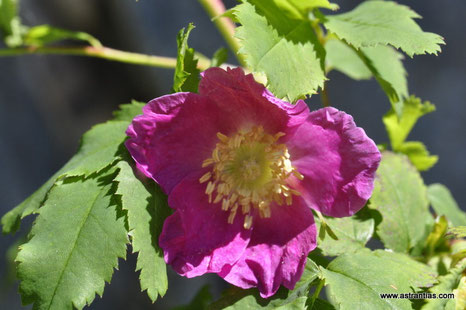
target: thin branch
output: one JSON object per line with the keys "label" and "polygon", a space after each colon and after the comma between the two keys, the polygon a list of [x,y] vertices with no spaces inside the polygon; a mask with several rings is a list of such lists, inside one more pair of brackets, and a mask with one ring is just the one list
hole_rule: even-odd
{"label": "thin branch", "polygon": [[[168,57],[155,56],[118,50],[106,47],[94,47],[90,46],[74,47],[53,47],[45,46],[43,47],[22,47],[16,48],[0,49],[0,57],[5,56],[15,56],[31,54],[44,54],[67,55],[93,57],[133,64],[173,69],[176,67],[176,58]],[[200,58],[198,64],[199,69],[204,70],[209,67],[210,63],[207,59]]]}
{"label": "thin branch", "polygon": [[231,49],[234,53],[241,65],[245,67],[246,65],[244,58],[238,52],[240,48],[240,45],[238,41],[234,36],[235,30],[235,25],[230,19],[226,17],[222,17],[226,10],[224,5],[221,0],[198,0],[205,10]]}

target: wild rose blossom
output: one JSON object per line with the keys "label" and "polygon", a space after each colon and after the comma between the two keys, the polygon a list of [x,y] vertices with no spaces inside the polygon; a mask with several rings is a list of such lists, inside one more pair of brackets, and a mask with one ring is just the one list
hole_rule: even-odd
{"label": "wild rose blossom", "polygon": [[127,131],[129,138],[125,144],[140,170],[159,184],[168,196],[169,205],[176,211],[166,219],[159,240],[165,259],[181,276],[193,277],[208,273],[216,273],[227,281],[242,288],[258,287],[262,297],[269,297],[277,291],[280,285],[292,290],[302,274],[307,256],[316,246],[316,229],[311,208],[328,216],[337,217],[350,216],[364,206],[372,192],[375,172],[380,160],[380,154],[375,144],[354,122],[351,116],[332,107],[310,112],[304,100],[292,105],[276,98],[262,85],[254,81],[253,75],[245,75],[242,69],[229,69],[211,68],[204,72],[199,87],[199,93],[177,93],[154,99],[144,107],[143,114],[135,118]]}

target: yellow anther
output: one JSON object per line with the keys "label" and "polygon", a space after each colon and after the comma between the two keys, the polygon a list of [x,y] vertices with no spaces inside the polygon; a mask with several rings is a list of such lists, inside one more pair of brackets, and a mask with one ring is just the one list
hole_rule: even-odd
{"label": "yellow anther", "polygon": [[203,168],[211,166],[211,171],[207,172],[199,179],[200,183],[208,182],[205,191],[208,196],[209,203],[221,203],[222,210],[229,212],[228,223],[233,223],[238,211],[244,218],[244,228],[249,229],[253,223],[253,219],[256,214],[266,219],[272,215],[271,206],[291,205],[293,197],[301,194],[290,186],[287,179],[292,175],[302,180],[303,176],[292,165],[287,146],[276,142],[286,134],[279,132],[272,135],[265,132],[262,126],[241,129],[230,137],[218,132],[217,136],[218,140],[211,157],[204,160],[202,164]]}
{"label": "yellow anther", "polygon": [[299,180],[303,180],[304,178],[304,176],[296,170],[293,170],[293,173]]}
{"label": "yellow anther", "polygon": [[252,225],[252,223],[253,217],[250,215],[246,215],[244,221],[243,227],[246,229],[250,229]]}
{"label": "yellow anther", "polygon": [[202,168],[204,168],[208,166],[213,164],[214,162],[215,161],[211,158],[207,158],[209,159],[204,160],[202,164]]}
{"label": "yellow anther", "polygon": [[229,139],[227,136],[219,132],[218,131],[217,136],[219,139],[221,141],[225,143],[227,143]]}
{"label": "yellow anther", "polygon": [[211,172],[208,172],[204,174],[199,180],[200,183],[204,183],[208,181],[211,178],[212,174]]}

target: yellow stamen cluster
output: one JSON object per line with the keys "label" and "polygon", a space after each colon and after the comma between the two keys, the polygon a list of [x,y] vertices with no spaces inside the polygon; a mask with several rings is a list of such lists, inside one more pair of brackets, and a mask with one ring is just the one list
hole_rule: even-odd
{"label": "yellow stamen cluster", "polygon": [[287,185],[287,180],[292,174],[300,179],[304,178],[291,164],[290,157],[286,145],[277,143],[280,137],[285,136],[282,132],[272,135],[265,133],[262,126],[245,130],[241,130],[229,137],[221,133],[216,133],[219,140],[210,157],[203,161],[202,168],[212,166],[212,169],[200,178],[200,183],[208,182],[205,191],[209,198],[209,203],[221,203],[222,210],[229,211],[228,223],[232,224],[238,211],[245,215],[244,226],[248,230],[252,224],[254,211],[258,211],[259,215],[266,218],[271,216],[270,206],[274,202],[280,205],[292,205],[292,195],[300,195],[300,193]]}

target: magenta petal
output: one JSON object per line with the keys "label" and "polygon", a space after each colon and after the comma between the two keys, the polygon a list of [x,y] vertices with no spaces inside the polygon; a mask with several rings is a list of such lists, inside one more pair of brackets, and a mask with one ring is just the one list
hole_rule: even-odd
{"label": "magenta petal", "polygon": [[336,217],[350,216],[362,208],[370,197],[372,192],[375,173],[381,158],[380,154],[374,142],[366,136],[364,130],[356,126],[351,116],[333,108],[326,108],[312,112],[306,122],[298,128],[294,136],[286,142],[291,156],[292,164],[305,178],[301,181],[295,179],[292,186],[299,191],[310,206],[326,215]]}
{"label": "magenta petal", "polygon": [[244,252],[248,244],[251,231],[243,228],[243,217],[237,216],[233,224],[228,224],[228,213],[221,210],[220,204],[209,204],[205,192],[205,184],[200,184],[198,180],[201,175],[193,174],[185,179],[175,187],[169,196],[169,205],[177,210],[165,222],[159,240],[159,245],[163,249],[165,261],[172,266],[176,272],[187,277],[193,277],[208,273],[219,273],[225,265],[235,263]]}
{"label": "magenta petal", "polygon": [[303,272],[307,256],[316,246],[316,230],[313,216],[311,210],[307,207],[302,199],[296,198],[292,206],[273,206],[271,218],[255,218],[253,225],[251,239],[247,249],[236,264],[226,266],[219,275],[232,284],[243,288],[258,287],[262,297],[266,298],[274,294],[282,283],[287,289],[293,289]]}
{"label": "magenta petal", "polygon": [[208,97],[217,103],[225,105],[225,109],[226,113],[235,113],[235,117],[240,117],[243,124],[249,124],[257,126],[262,125],[266,131],[273,134],[281,131],[283,132],[288,131],[304,122],[309,114],[309,110],[305,102],[300,100],[294,105],[276,98],[261,84],[256,82],[252,74],[246,75],[241,68],[230,69],[224,70],[220,68],[211,68],[201,73],[202,77],[199,87],[199,93],[204,96]]}
{"label": "magenta petal", "polygon": [[211,104],[208,99],[192,93],[177,93],[152,100],[143,109],[144,114],[135,118],[127,131],[129,138],[125,144],[140,170],[147,176],[152,178],[169,194],[173,187],[193,171],[199,171],[203,160],[209,157],[217,141],[216,132],[221,131],[228,131],[231,123],[223,119],[224,113],[215,105]]}

